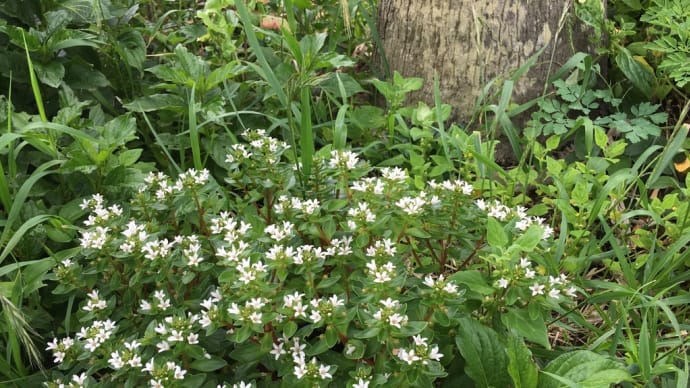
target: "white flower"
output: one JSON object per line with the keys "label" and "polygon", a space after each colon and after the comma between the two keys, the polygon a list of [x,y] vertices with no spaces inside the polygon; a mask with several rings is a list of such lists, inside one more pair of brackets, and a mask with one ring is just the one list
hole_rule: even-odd
{"label": "white flower", "polygon": [[427,339],[423,337],[420,335],[415,335],[414,337],[413,335],[413,340],[416,346],[422,346],[427,347]]}
{"label": "white flower", "polygon": [[168,336],[167,341],[172,342],[180,342],[184,340],[184,337],[182,331],[174,329],[171,330],[171,334],[172,335]]}
{"label": "white flower", "polygon": [[292,230],[295,225],[288,221],[284,221],[282,225],[273,224],[269,225],[265,228],[265,232],[275,241],[280,241],[292,235]]}
{"label": "white flower", "polygon": [[422,211],[424,206],[426,202],[422,197],[421,193],[420,196],[416,198],[414,198],[407,196],[402,198],[395,203],[396,206],[400,208],[409,215],[414,215],[418,214]]}
{"label": "white flower", "polygon": [[167,351],[171,349],[169,343],[166,341],[161,341],[160,343],[156,344],[156,346],[158,350],[159,354],[161,352]]}
{"label": "white flower", "polygon": [[154,370],[155,366],[154,362],[154,358],[151,358],[145,365],[143,369],[142,367],[142,372],[147,372],[152,373]]}
{"label": "white flower", "polygon": [[443,354],[439,352],[439,350],[438,346],[433,346],[427,357],[432,360],[440,361],[440,360],[443,356]]}
{"label": "white flower", "polygon": [[504,288],[504,289],[508,287],[509,286],[509,282],[508,280],[504,278],[500,278],[498,281],[498,284],[499,288]]}
{"label": "white flower", "polygon": [[164,388],[164,385],[159,380],[153,379],[151,380],[150,381],[150,387],[153,388]]}
{"label": "white flower", "polygon": [[298,363],[294,368],[294,374],[297,378],[301,380],[307,373],[308,371],[306,363],[302,362],[303,363]]}
{"label": "white flower", "polygon": [[534,283],[533,285],[528,288],[532,291],[532,296],[543,295],[544,293],[545,286],[537,283]]}
{"label": "white flower", "polygon": [[576,297],[577,295],[576,296],[577,289],[574,287],[569,287],[565,292],[566,295],[570,297]]}
{"label": "white flower", "polygon": [[405,324],[407,322],[408,318],[407,316],[398,314],[399,313],[394,313],[388,317],[388,322],[390,325],[395,327],[399,329],[401,328],[402,324]]}
{"label": "white flower", "polygon": [[368,388],[370,383],[369,382],[368,380],[365,380],[361,378],[359,378],[357,383],[352,385],[352,388]]}
{"label": "white flower", "polygon": [[87,294],[88,298],[87,305],[82,308],[83,310],[87,311],[104,310],[107,306],[106,301],[99,298],[99,290],[93,290]]}
{"label": "white flower", "polygon": [[80,386],[82,386],[85,382],[88,376],[84,373],[79,374],[81,375],[73,375],[72,377],[72,381],[76,384]]}
{"label": "white flower", "polygon": [[535,278],[536,272],[530,268],[527,268],[525,271],[525,277],[529,279]]}
{"label": "white flower", "polygon": [[398,355],[397,353],[398,358],[410,365],[416,362],[421,360],[421,358],[414,353],[416,352],[412,349],[408,350],[403,348],[399,348],[401,349],[398,349]]}
{"label": "white flower", "polygon": [[328,165],[332,168],[340,168],[346,170],[351,170],[355,168],[358,161],[358,155],[351,151],[333,150],[331,152],[331,158]]}
{"label": "white flower", "polygon": [[287,353],[285,349],[284,348],[284,343],[279,341],[278,343],[273,343],[273,348],[269,353],[275,356],[275,360],[277,360],[283,355]]}
{"label": "white flower", "polygon": [[125,364],[120,355],[119,352],[115,351],[111,353],[111,357],[108,361],[109,365],[114,369],[117,370],[121,369],[124,365]]}
{"label": "white flower", "polygon": [[397,182],[403,182],[409,177],[406,171],[398,167],[389,168],[385,167],[381,169],[381,173],[384,179]]}
{"label": "white flower", "polygon": [[262,314],[259,312],[255,312],[252,312],[249,317],[250,321],[255,324],[261,324],[262,322]]}
{"label": "white flower", "polygon": [[142,344],[137,341],[135,340],[136,341],[129,342],[125,342],[124,345],[128,350],[133,351],[137,349],[137,348]]}
{"label": "white flower", "polygon": [[[319,375],[321,378],[322,379],[328,379],[332,378],[332,376],[329,372],[330,370],[330,366],[320,365],[318,369]],[[315,359],[311,359],[313,360],[311,361],[315,363]]]}
{"label": "white flower", "polygon": [[309,318],[311,320],[315,323],[316,323],[322,320],[322,317],[319,311],[317,310],[312,310],[312,311]]}

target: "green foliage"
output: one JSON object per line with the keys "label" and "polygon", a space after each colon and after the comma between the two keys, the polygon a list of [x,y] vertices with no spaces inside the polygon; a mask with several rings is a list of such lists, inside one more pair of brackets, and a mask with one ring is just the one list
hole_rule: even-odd
{"label": "green foliage", "polygon": [[[687,340],[689,262],[688,179],[677,165],[686,154],[687,26],[687,9],[678,1],[610,1],[608,12],[599,0],[575,1],[577,18],[593,29],[595,40],[607,35],[608,74],[601,58],[578,52],[546,81],[544,96],[517,106],[510,101],[516,83],[538,59],[542,49],[504,81],[496,79],[483,89],[473,118],[464,129],[448,121],[452,109],[440,100],[440,81],[434,77],[434,104],[407,101],[423,85],[394,71],[386,81],[368,74],[370,41],[377,40],[374,1],[282,1],[133,2],[89,0],[47,1],[5,1],[0,12],[0,117],[0,296],[2,306],[0,384],[114,386],[141,386],[158,379],[171,386],[277,386],[584,386],[686,386],[688,373]],[[517,167],[501,166],[493,159],[499,130],[505,135],[519,163]],[[515,119],[528,110],[532,118],[523,129]],[[686,108],[678,113],[668,100]],[[374,92],[383,100],[372,106]]]}

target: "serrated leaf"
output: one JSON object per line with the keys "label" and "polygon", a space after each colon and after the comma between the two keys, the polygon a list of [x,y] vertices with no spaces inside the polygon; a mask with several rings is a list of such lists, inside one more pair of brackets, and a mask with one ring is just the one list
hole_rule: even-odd
{"label": "serrated leaf", "polygon": [[482,325],[473,319],[461,318],[459,333],[456,337],[456,344],[465,361],[465,373],[475,382],[475,386],[480,388],[497,387],[511,387],[512,380],[508,373],[508,358],[505,347],[501,344],[498,334],[492,329]]}

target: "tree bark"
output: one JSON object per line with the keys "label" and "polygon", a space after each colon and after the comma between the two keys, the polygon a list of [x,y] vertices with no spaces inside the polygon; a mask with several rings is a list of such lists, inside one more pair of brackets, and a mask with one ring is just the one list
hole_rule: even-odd
{"label": "tree bark", "polygon": [[507,77],[543,47],[549,45],[528,73],[515,85],[513,97],[515,102],[525,102],[540,95],[550,72],[556,71],[575,51],[587,51],[587,38],[585,34],[571,30],[569,26],[564,26],[572,1],[527,0],[379,0],[379,32],[391,72],[396,70],[406,77],[421,77],[425,79],[423,90],[410,97],[433,105],[433,75],[436,70],[439,75],[442,101],[454,107],[453,117],[461,121],[470,117],[476,100],[485,84],[495,77]]}

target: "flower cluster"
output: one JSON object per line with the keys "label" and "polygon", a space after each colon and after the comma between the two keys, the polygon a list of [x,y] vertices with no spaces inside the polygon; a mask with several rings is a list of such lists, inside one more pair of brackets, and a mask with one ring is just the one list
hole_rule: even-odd
{"label": "flower cluster", "polygon": [[426,366],[430,361],[439,361],[444,356],[439,351],[438,345],[428,346],[428,339],[416,334],[413,338],[414,346],[411,348],[397,348],[397,357],[403,362],[409,365],[412,365],[418,363]]}
{"label": "flower cluster", "polygon": [[[534,256],[547,253],[548,241],[521,257],[501,257],[483,242],[487,216],[503,222],[518,235],[542,228],[544,241],[554,233],[541,218],[528,216],[525,208],[513,210],[497,201],[476,200],[474,185],[458,178],[426,183],[411,178],[407,171],[398,167],[371,168],[355,152],[325,149],[319,156],[325,173],[318,190],[296,193],[297,172],[281,161],[288,146],[259,129],[243,133],[246,143],[230,146],[227,157],[228,179],[213,179],[207,170],[189,170],[172,179],[161,172],[149,174],[134,199],[121,206],[108,205],[100,194],[84,200],[82,207],[91,211],[80,237],[82,251],[62,260],[54,269],[55,279],[66,285],[61,292],[81,297],[77,318],[82,325],[74,337],[55,338],[47,345],[56,363],[76,374],[63,383],[97,383],[104,381],[117,385],[188,386],[205,379],[205,385],[241,387],[260,386],[276,376],[295,386],[314,386],[349,380],[352,387],[400,386],[422,377],[428,386],[443,373],[441,350],[455,343],[435,333],[438,326],[455,330],[460,323],[457,305],[464,302],[461,262],[474,255],[467,250],[477,246],[475,258],[491,271],[473,271],[486,277],[497,294],[518,288],[548,309],[548,302],[566,303],[576,292],[564,274],[550,276]],[[266,373],[247,372],[245,365],[259,365]],[[374,370],[370,361],[378,356],[387,360]],[[230,383],[221,384],[229,371],[237,374]],[[62,384],[65,376],[53,376],[54,385]],[[468,260],[472,270],[479,266]]]}
{"label": "flower cluster", "polygon": [[399,301],[388,298],[379,302],[382,307],[375,311],[373,315],[373,318],[378,321],[401,330],[403,325],[406,325],[409,319],[408,316],[402,313],[402,306]]}

